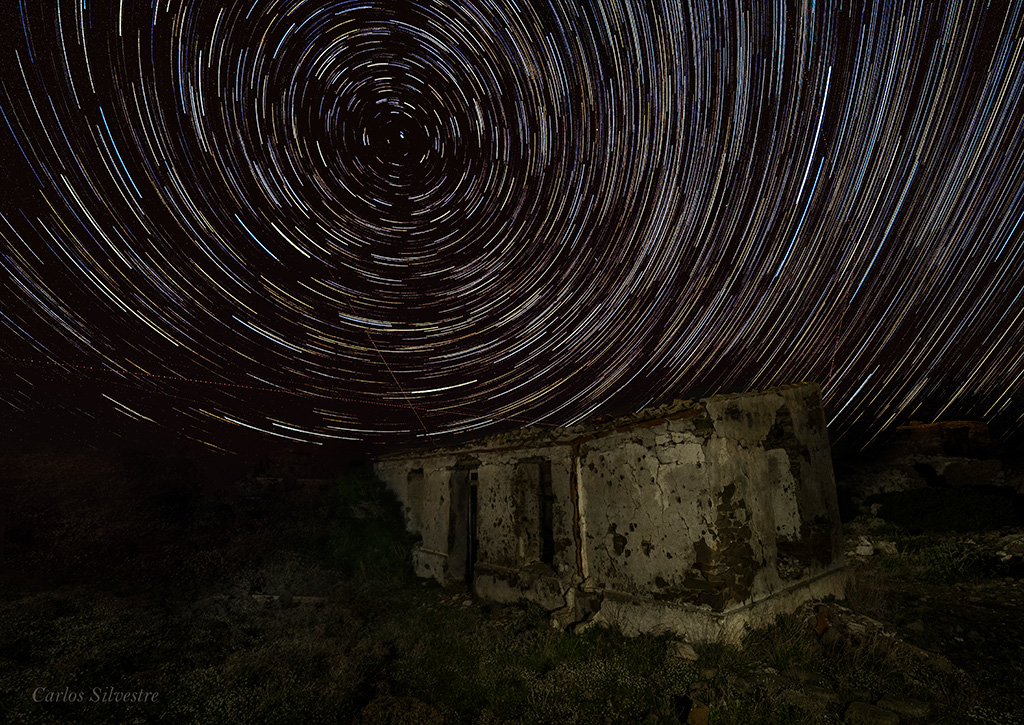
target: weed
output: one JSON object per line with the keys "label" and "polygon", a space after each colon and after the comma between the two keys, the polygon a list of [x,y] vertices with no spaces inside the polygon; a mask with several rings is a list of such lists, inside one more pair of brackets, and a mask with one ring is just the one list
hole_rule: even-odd
{"label": "weed", "polygon": [[[721,642],[696,643],[695,648],[699,655],[702,668],[713,668],[725,672],[734,672],[741,675],[749,672],[753,665],[753,659],[747,650],[732,644]],[[752,637],[756,638],[758,629],[748,634],[748,639]]]}
{"label": "weed", "polygon": [[777,701],[762,699],[736,699],[719,703],[712,712],[709,725],[829,725],[840,722],[836,718],[820,713],[809,713]]}
{"label": "weed", "polygon": [[[875,578],[861,575],[853,578],[847,589],[847,604],[856,611],[877,620],[884,620],[890,606],[886,587]],[[882,560],[882,565],[887,567],[898,565],[902,560],[899,556],[883,555],[886,559]]]}
{"label": "weed", "polygon": [[935,584],[950,584],[967,579],[977,574],[982,561],[976,547],[962,542],[946,541],[920,549],[917,556],[922,568],[921,577],[924,581]]}
{"label": "weed", "polygon": [[905,534],[905,529],[897,523],[883,520],[870,528],[870,534],[878,538],[895,539],[902,538]]}
{"label": "weed", "polygon": [[750,632],[744,640],[745,657],[757,659],[780,671],[791,668],[810,668],[820,656],[820,646],[811,629],[795,615],[778,615],[774,625]]}

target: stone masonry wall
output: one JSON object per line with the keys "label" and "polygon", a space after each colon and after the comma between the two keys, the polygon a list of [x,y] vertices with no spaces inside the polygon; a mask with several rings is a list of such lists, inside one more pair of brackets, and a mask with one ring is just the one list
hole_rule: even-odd
{"label": "stone masonry wall", "polygon": [[717,612],[770,594],[797,580],[824,572],[835,564],[839,552],[838,515],[826,432],[816,389],[789,389],[752,396],[732,396],[709,400],[689,416],[606,435],[581,446],[581,489],[585,494],[587,587],[608,592],[708,606]]}
{"label": "stone masonry wall", "polygon": [[678,402],[619,419],[555,430],[525,429],[452,448],[388,455],[378,460],[376,470],[403,502],[410,529],[423,538],[415,557],[417,572],[448,584],[468,583],[479,595],[498,600],[532,599],[554,609],[583,598],[597,608],[605,598],[722,613],[755,602],[841,567],[839,518],[828,438],[817,384],[800,384],[762,392],[713,397],[696,402]]}

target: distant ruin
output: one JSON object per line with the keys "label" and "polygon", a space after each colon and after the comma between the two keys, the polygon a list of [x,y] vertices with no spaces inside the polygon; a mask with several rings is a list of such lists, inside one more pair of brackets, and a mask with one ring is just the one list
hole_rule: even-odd
{"label": "distant ruin", "polygon": [[413,555],[416,573],[452,586],[467,586],[478,596],[499,601],[532,600],[554,611],[557,624],[606,621],[627,633],[673,631],[692,640],[738,639],[746,625],[757,626],[811,598],[843,594],[846,580],[834,475],[819,386],[806,383],[763,391],[676,402],[617,419],[554,429],[532,427],[454,447],[389,454],[376,460],[375,470],[403,503],[409,529],[423,538]]}
{"label": "distant ruin", "polygon": [[1024,494],[1024,479],[1006,476],[997,443],[990,434],[987,424],[981,421],[946,421],[927,423],[913,421],[896,428],[868,448],[865,455],[845,464],[844,487],[856,497],[863,499],[875,494],[924,488],[979,486],[1003,487]]}

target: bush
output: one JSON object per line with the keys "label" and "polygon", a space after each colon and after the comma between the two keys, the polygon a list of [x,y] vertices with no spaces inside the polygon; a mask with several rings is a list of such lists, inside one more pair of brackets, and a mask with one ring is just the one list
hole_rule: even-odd
{"label": "bush", "polygon": [[325,552],[329,563],[340,568],[344,576],[363,581],[386,582],[398,582],[412,577],[411,550],[417,539],[408,533],[400,503],[380,479],[375,476],[368,464],[354,464],[339,477],[336,489],[333,516],[328,528]]}

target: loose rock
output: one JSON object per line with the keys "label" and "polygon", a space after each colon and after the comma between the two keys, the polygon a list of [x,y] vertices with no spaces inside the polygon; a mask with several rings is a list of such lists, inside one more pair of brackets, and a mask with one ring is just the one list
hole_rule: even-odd
{"label": "loose rock", "polygon": [[914,699],[894,700],[885,699],[878,701],[877,706],[905,716],[915,718],[927,718],[930,713],[931,707],[929,703]]}
{"label": "loose rock", "polygon": [[875,552],[875,548],[866,536],[860,536],[858,544],[854,551],[855,554],[859,556],[872,556]]}
{"label": "loose rock", "polygon": [[828,705],[838,703],[838,693],[816,686],[809,686],[798,690],[786,690],[781,695],[782,701],[802,710],[811,711],[819,711],[825,709]]}
{"label": "loose rock", "polygon": [[580,634],[594,627],[607,627],[611,626],[609,622],[600,611],[590,615],[580,622],[577,623],[571,628],[574,633]]}
{"label": "loose rock", "polygon": [[850,725],[899,725],[899,716],[892,712],[863,702],[853,702],[847,708],[844,714],[844,721]]}
{"label": "loose rock", "polygon": [[699,702],[695,702],[686,721],[686,725],[708,725],[710,717],[710,710],[708,706]]}
{"label": "loose rock", "polygon": [[695,661],[699,659],[699,655],[689,643],[678,641],[670,643],[667,649],[667,654],[671,657],[691,661]]}

